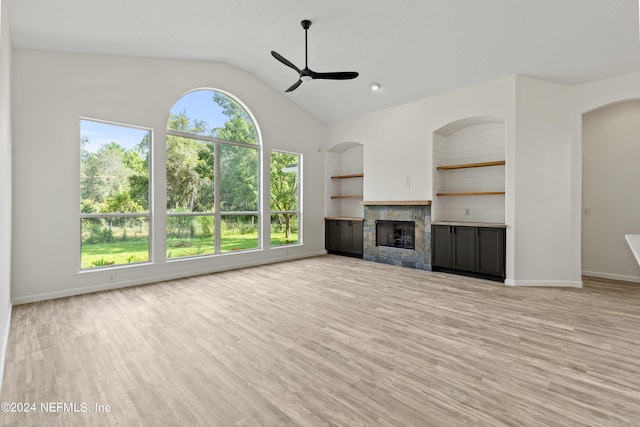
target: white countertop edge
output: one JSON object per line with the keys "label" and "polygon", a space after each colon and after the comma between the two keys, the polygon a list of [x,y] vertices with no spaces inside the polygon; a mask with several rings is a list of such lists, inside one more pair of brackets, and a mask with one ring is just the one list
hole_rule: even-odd
{"label": "white countertop edge", "polygon": [[433,225],[440,225],[463,226],[484,227],[499,228],[507,228],[507,225],[502,223],[491,223],[475,222],[453,221],[438,221],[430,223]]}
{"label": "white countertop edge", "polygon": [[640,265],[640,235],[627,234],[625,237],[631,249],[631,250],[635,257],[639,265]]}

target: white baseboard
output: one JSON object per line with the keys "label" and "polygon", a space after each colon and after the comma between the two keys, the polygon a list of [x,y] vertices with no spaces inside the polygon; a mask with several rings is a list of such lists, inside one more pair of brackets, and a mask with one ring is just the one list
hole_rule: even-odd
{"label": "white baseboard", "polygon": [[1,346],[0,351],[0,394],[1,392],[1,388],[3,383],[5,362],[6,358],[6,354],[8,343],[10,329],[12,310],[12,305],[10,304],[9,306],[7,318],[5,319],[6,323],[6,327],[4,329],[3,333]]}
{"label": "white baseboard", "polygon": [[629,282],[640,283],[640,277],[636,276],[631,276],[600,272],[588,271],[583,270],[582,273],[585,276],[617,280]]}
{"label": "white baseboard", "polygon": [[277,263],[280,262],[317,256],[326,255],[327,251],[321,251],[299,255],[287,255],[279,257],[270,258],[263,261],[255,261],[240,262],[233,264],[226,264],[221,267],[212,267],[188,270],[177,273],[159,274],[151,275],[137,279],[120,281],[116,283],[108,283],[92,286],[88,286],[25,296],[12,299],[12,305],[17,305],[60,298],[128,287],[149,284],[182,278],[237,269]]}
{"label": "white baseboard", "polygon": [[504,282],[506,286],[511,286],[518,287],[516,286],[529,287],[563,287],[582,288],[582,281],[561,281],[531,280],[518,280],[508,279]]}

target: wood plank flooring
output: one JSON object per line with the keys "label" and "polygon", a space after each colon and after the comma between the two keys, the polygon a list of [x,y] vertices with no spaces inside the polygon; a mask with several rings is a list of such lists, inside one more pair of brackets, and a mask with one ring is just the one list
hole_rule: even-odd
{"label": "wood plank flooring", "polygon": [[[19,426],[394,426],[640,426],[640,285],[587,278],[583,289],[512,288],[488,281],[377,264],[346,257],[325,256],[14,307],[1,402],[38,404],[35,413],[0,413],[0,425]],[[110,412],[96,412],[95,404],[109,405]],[[50,405],[59,412],[45,412],[40,405]]]}

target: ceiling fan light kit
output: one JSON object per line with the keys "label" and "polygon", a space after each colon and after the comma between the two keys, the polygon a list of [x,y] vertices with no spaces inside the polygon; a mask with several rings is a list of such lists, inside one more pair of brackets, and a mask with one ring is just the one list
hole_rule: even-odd
{"label": "ceiling fan light kit", "polygon": [[273,57],[282,63],[298,72],[299,78],[295,83],[285,90],[285,92],[290,92],[298,88],[303,83],[315,79],[342,80],[348,80],[358,77],[358,72],[351,71],[331,72],[316,72],[308,68],[308,53],[307,32],[311,25],[311,20],[304,20],[300,22],[302,27],[305,31],[305,67],[301,69],[275,51],[270,51]]}

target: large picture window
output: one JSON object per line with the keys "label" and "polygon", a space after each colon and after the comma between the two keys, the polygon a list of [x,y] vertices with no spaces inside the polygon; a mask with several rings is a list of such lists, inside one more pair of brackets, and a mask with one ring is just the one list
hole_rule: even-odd
{"label": "large picture window", "polygon": [[300,202],[301,172],[302,155],[272,150],[270,158],[270,197],[271,235],[270,240],[271,246],[277,246],[301,243],[299,226],[301,218]]}
{"label": "large picture window", "polygon": [[80,203],[81,239],[81,269],[85,269],[133,263],[148,262],[150,258],[149,240],[150,218],[149,193],[150,185],[149,158],[152,134],[150,130],[129,126],[86,119],[80,119],[81,149],[81,199]]}
{"label": "large picture window", "polygon": [[223,93],[211,90],[198,90],[184,95],[172,108],[167,125],[166,149],[167,153],[167,258],[177,258],[221,253],[259,248],[259,196],[260,192],[259,171],[260,149],[257,130],[250,116],[239,103]]}

